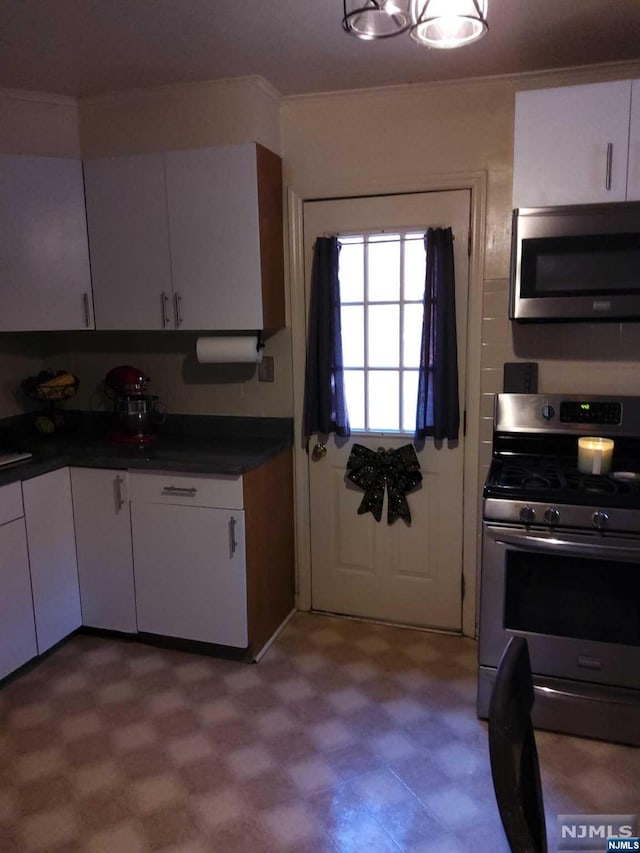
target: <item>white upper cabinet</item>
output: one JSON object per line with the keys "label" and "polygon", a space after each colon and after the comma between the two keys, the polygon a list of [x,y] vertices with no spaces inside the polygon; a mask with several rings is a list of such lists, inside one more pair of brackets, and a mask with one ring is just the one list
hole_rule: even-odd
{"label": "white upper cabinet", "polygon": [[251,145],[169,152],[165,155],[174,289],[176,293],[179,327],[186,329],[218,328],[222,330],[259,329],[263,327],[256,158],[255,145]]}
{"label": "white upper cabinet", "polygon": [[85,161],[87,209],[96,310],[96,329],[273,330],[284,326],[281,160],[274,154],[254,143]]}
{"label": "white upper cabinet", "polygon": [[516,94],[513,204],[514,208],[624,201],[627,195],[627,170],[632,80],[520,92]]}
{"label": "white upper cabinet", "polygon": [[85,161],[84,168],[87,213],[94,293],[96,328],[104,330],[153,330],[173,326],[172,289],[163,154],[142,154]]}
{"label": "white upper cabinet", "polygon": [[627,200],[632,201],[640,201],[640,80],[634,80],[632,86],[631,114],[629,140],[629,154],[627,188]]}
{"label": "white upper cabinet", "polygon": [[93,328],[93,311],[81,161],[72,159],[10,155],[0,155],[0,331],[63,330]]}

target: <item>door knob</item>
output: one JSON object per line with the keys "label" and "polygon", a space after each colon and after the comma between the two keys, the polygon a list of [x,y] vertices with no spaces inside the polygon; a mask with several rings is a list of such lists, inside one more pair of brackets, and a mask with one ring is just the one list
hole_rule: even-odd
{"label": "door knob", "polygon": [[313,461],[318,461],[322,459],[326,455],[327,449],[325,444],[318,442],[313,448],[312,453],[312,457]]}

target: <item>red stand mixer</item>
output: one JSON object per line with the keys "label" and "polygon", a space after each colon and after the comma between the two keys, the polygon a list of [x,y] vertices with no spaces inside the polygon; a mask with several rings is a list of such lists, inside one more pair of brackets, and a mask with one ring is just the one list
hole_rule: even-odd
{"label": "red stand mixer", "polygon": [[105,377],[104,384],[105,395],[114,402],[114,413],[113,422],[109,435],[110,439],[117,442],[129,444],[145,445],[157,439],[157,428],[166,418],[166,406],[157,396],[146,394],[146,388],[150,380],[140,369],[127,365],[114,367]]}

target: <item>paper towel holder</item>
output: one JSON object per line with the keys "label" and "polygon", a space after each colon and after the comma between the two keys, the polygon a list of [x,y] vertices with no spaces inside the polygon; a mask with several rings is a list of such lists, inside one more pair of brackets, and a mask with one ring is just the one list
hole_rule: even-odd
{"label": "paper towel holder", "polygon": [[257,333],[256,349],[259,353],[260,350],[265,348],[265,343],[263,334],[263,330],[258,330]]}

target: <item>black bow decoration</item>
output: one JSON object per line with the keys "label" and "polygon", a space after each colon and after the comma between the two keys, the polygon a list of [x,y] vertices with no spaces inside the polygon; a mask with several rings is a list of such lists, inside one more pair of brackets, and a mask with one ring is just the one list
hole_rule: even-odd
{"label": "black bow decoration", "polygon": [[407,493],[415,488],[422,480],[418,458],[412,445],[408,444],[395,450],[380,448],[375,452],[357,443],[353,445],[347,464],[347,479],[366,491],[358,510],[358,514],[371,512],[377,522],[381,520],[385,486],[388,494],[387,521],[390,525],[398,518],[402,518],[407,524],[411,525],[411,515],[406,497]]}

